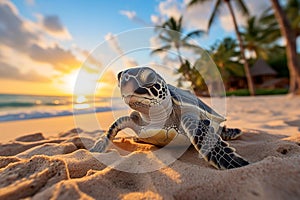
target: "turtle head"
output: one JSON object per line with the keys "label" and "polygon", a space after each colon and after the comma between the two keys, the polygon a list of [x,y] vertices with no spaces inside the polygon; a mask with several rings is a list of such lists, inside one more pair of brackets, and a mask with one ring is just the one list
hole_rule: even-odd
{"label": "turtle head", "polygon": [[170,94],[168,90],[167,85],[163,78],[157,73],[152,69],[148,67],[138,67],[136,68],[131,68],[121,72],[118,75],[118,81],[122,97],[123,97],[125,101],[131,108],[140,112],[145,112],[149,111],[149,108],[159,105],[168,99],[170,99]]}

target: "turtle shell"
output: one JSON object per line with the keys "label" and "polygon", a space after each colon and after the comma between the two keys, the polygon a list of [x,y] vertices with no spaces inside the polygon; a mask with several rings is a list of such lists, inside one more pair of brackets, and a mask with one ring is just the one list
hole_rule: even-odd
{"label": "turtle shell", "polygon": [[169,90],[174,103],[180,107],[182,113],[189,113],[198,115],[202,119],[207,119],[211,120],[216,123],[220,123],[225,121],[226,120],[223,116],[219,114],[214,110],[189,91],[178,88],[168,84],[168,88]]}

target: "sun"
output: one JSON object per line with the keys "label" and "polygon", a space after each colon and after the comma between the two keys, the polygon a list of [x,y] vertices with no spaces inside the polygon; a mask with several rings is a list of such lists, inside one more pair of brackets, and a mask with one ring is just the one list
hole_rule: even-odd
{"label": "sun", "polygon": [[79,96],[93,96],[95,92],[95,88],[96,88],[98,82],[98,78],[99,78],[97,73],[91,73],[84,69],[76,69],[67,74],[63,75],[60,79],[61,80],[60,89],[63,92],[68,95]]}
{"label": "sun", "polygon": [[80,70],[75,70],[71,72],[62,76],[60,79],[60,84],[59,89],[60,87],[61,92],[65,93],[67,95],[73,95],[74,91],[74,89],[76,82],[79,71]]}
{"label": "sun", "polygon": [[76,96],[76,98],[80,96],[101,96],[105,97],[112,96],[114,92],[116,87],[117,87],[116,76],[114,72],[110,71],[105,72],[100,78],[98,73],[91,73],[84,70],[77,69],[70,72],[59,77],[59,79],[55,82],[55,86],[59,92],[64,94],[69,95]]}

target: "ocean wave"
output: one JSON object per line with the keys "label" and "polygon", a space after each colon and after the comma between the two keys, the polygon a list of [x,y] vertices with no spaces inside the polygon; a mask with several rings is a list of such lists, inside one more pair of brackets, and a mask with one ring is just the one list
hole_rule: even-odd
{"label": "ocean wave", "polygon": [[33,119],[44,118],[54,117],[65,116],[76,115],[94,113],[102,112],[106,112],[116,110],[118,110],[127,109],[123,107],[114,107],[116,108],[108,107],[98,107],[93,109],[72,110],[64,110],[56,111],[58,110],[48,111],[34,111],[24,112],[12,113],[8,113],[0,115],[0,122],[14,121],[23,120]]}
{"label": "ocean wave", "polygon": [[52,117],[65,116],[90,113],[97,112],[103,112],[115,110],[120,109],[124,109],[123,104],[120,103],[121,98],[82,97],[74,100],[72,97],[65,97],[45,96],[23,95],[14,95],[0,94],[0,122],[20,120],[32,119]]}
{"label": "ocean wave", "polygon": [[25,102],[3,102],[1,103],[0,104],[0,108],[11,107],[32,107],[37,105],[35,103]]}
{"label": "ocean wave", "polygon": [[8,95],[0,94],[0,109],[5,108],[18,108],[33,107],[38,106],[36,107],[45,106],[57,106],[68,105],[72,105],[73,102],[71,97],[53,97],[41,96],[21,95]]}
{"label": "ocean wave", "polygon": [[32,107],[49,106],[62,106],[71,105],[74,103],[70,102],[47,102],[43,103],[39,102],[0,102],[0,109],[3,108],[17,108]]}

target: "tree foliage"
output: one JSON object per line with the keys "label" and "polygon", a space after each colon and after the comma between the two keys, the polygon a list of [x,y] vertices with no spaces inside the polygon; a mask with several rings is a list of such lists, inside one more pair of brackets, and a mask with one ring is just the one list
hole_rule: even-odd
{"label": "tree foliage", "polygon": [[197,36],[198,37],[203,35],[205,31],[199,30],[194,30],[190,32],[186,33],[185,32],[183,28],[182,19],[184,18],[180,17],[177,21],[174,17],[171,17],[165,22],[160,26],[157,27],[157,31],[159,32],[158,37],[162,44],[162,46],[153,50],[150,54],[154,54],[166,51],[173,49],[176,50],[178,59],[179,59],[181,65],[185,63],[181,55],[181,48],[195,49],[199,48],[198,46],[191,43],[190,44],[190,39]]}

